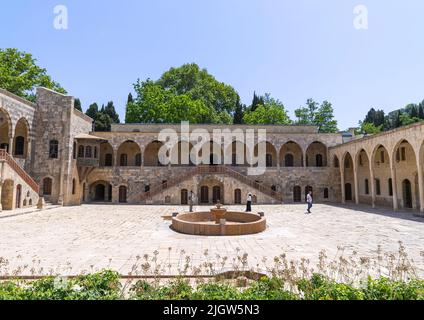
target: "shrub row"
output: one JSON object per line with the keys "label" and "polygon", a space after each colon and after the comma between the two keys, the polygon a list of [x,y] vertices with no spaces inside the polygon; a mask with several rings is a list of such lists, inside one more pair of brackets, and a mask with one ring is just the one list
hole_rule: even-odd
{"label": "shrub row", "polygon": [[367,281],[356,287],[351,285],[335,282],[315,273],[310,279],[299,280],[289,291],[287,286],[280,278],[264,278],[253,282],[246,288],[241,289],[227,283],[217,282],[206,283],[193,287],[185,279],[177,279],[165,285],[155,285],[145,281],[139,281],[132,285],[129,290],[124,290],[118,273],[106,270],[95,274],[79,276],[71,279],[56,277],[48,277],[31,282],[25,282],[17,280],[0,282],[0,300],[108,300],[125,299],[148,300],[424,300],[424,280],[412,280],[408,282],[394,281],[386,278],[374,279],[368,278]]}

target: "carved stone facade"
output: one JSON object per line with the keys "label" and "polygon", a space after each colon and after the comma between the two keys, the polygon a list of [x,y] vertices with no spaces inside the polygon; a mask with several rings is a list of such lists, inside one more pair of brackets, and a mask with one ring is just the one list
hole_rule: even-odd
{"label": "carved stone facade", "polygon": [[[40,194],[49,202],[67,205],[78,205],[85,202],[98,202],[144,204],[188,204],[188,194],[193,191],[196,204],[211,204],[219,201],[226,204],[245,203],[248,193],[252,193],[255,203],[281,203],[304,202],[307,191],[312,190],[316,202],[350,202],[415,209],[424,212],[423,158],[424,124],[420,123],[385,133],[346,142],[342,134],[320,134],[315,126],[300,126],[190,125],[190,133],[200,130],[213,136],[214,129],[243,133],[253,129],[256,135],[261,130],[266,130],[266,146],[263,152],[266,160],[266,171],[258,175],[250,175],[248,161],[235,152],[242,149],[241,156],[249,153],[249,145],[235,136],[232,143],[214,148],[214,143],[209,142],[212,153],[208,162],[197,166],[190,162],[184,162],[181,155],[183,148],[192,153],[193,141],[184,145],[183,138],[169,154],[176,154],[177,163],[163,165],[160,152],[164,145],[158,138],[163,129],[173,130],[180,137],[185,136],[180,125],[139,124],[126,124],[112,125],[112,132],[92,132],[92,119],[74,109],[74,98],[40,88],[37,92],[37,99],[35,105],[0,89],[0,144],[38,184]],[[258,155],[257,145],[254,149],[254,155]]]}

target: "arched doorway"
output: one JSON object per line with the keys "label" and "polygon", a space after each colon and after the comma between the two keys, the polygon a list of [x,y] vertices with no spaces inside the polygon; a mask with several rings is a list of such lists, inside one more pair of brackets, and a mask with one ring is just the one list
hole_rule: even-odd
{"label": "arched doorway", "polygon": [[209,188],[206,186],[202,186],[201,188],[201,192],[200,201],[202,204],[206,204],[209,203]]}
{"label": "arched doorway", "polygon": [[345,200],[348,201],[352,201],[352,185],[350,183],[346,183],[345,186]]}
{"label": "arched doorway", "polygon": [[47,177],[43,179],[43,195],[46,196],[50,196],[52,193],[52,179],[48,177]]}
{"label": "arched doorway", "polygon": [[95,201],[105,201],[105,186],[102,184],[98,184],[95,188],[94,202]]}
{"label": "arched doorway", "polygon": [[119,189],[119,202],[122,203],[126,203],[127,201],[127,187],[125,186],[120,186]]}
{"label": "arched doorway", "polygon": [[1,202],[3,210],[12,210],[13,208],[13,197],[14,185],[14,181],[9,179],[3,182],[3,184],[1,194]]}
{"label": "arched doorway", "polygon": [[295,186],[293,189],[293,201],[296,203],[300,203],[302,198],[301,197],[301,187],[299,186]]}
{"label": "arched doorway", "polygon": [[188,205],[188,190],[186,189],[182,189],[181,192],[181,205]]}
{"label": "arched doorway", "polygon": [[237,204],[241,204],[241,190],[239,189],[235,189],[234,192],[234,203]]}
{"label": "arched doorway", "polygon": [[403,197],[404,207],[407,208],[413,208],[412,191],[412,187],[411,182],[407,179],[405,179],[402,184],[403,193]]}
{"label": "arched doorway", "polygon": [[213,189],[213,203],[215,204],[219,202],[221,202],[221,187],[219,186],[214,186]]}
{"label": "arched doorway", "polygon": [[15,207],[16,209],[21,208],[22,189],[22,185],[18,184],[16,190],[16,202]]}

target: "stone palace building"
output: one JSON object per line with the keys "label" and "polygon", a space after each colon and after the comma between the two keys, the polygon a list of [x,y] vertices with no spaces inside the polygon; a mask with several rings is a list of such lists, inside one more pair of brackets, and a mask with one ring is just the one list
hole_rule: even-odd
{"label": "stone palace building", "polygon": [[[247,195],[251,191],[255,203],[263,204],[304,202],[306,193],[311,189],[316,202],[351,203],[415,210],[419,215],[424,213],[424,175],[423,171],[424,151],[424,123],[419,123],[375,135],[359,138],[345,133],[321,134],[315,126],[256,126],[234,125],[230,129],[266,129],[266,172],[257,176],[247,175],[248,164],[238,161],[235,151],[241,142],[234,141],[227,151],[233,155],[231,164],[222,164],[224,149],[219,156],[213,153],[209,164],[195,165],[178,163],[163,165],[159,158],[159,150],[163,144],[158,141],[159,132],[166,127],[179,131],[180,125],[130,124],[112,125],[112,132],[92,132],[92,119],[74,108],[74,98],[39,87],[35,104],[0,89],[0,189],[2,210],[12,210],[36,205],[41,197],[54,204],[75,205],[94,202],[120,204],[187,204],[189,191],[194,191],[196,204],[212,204],[218,201],[225,204],[236,204],[245,203]],[[203,129],[211,132],[220,125],[192,125],[190,129]]]}

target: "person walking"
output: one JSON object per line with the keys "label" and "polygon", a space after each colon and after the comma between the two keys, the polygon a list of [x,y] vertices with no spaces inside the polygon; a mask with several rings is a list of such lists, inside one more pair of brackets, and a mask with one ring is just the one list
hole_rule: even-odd
{"label": "person walking", "polygon": [[310,211],[313,205],[313,202],[312,191],[309,191],[307,195],[307,202],[306,200],[308,207],[307,212],[310,213],[312,212]]}
{"label": "person walking", "polygon": [[189,212],[193,212],[194,196],[194,195],[193,191],[190,191],[189,196]]}
{"label": "person walking", "polygon": [[249,193],[247,199],[246,212],[251,212],[252,210],[252,195],[253,194]]}

